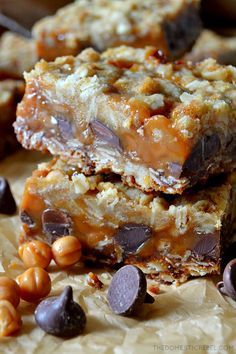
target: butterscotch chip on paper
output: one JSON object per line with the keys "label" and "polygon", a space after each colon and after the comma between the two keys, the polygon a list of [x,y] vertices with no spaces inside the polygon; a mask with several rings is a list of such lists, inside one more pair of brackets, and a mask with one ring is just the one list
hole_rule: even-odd
{"label": "butterscotch chip on paper", "polygon": [[[232,206],[235,199],[235,192],[233,192],[233,183],[230,178],[217,182],[214,186],[189,192],[174,198],[152,194],[147,195],[137,189],[125,186],[121,181],[102,175],[83,177],[83,184],[88,187],[78,189],[75,182],[80,173],[67,164],[59,160],[55,160],[49,163],[41,165],[26,182],[25,189],[20,209],[21,215],[26,213],[34,223],[29,225],[23,217],[23,231],[20,242],[22,243],[31,239],[38,238],[50,244],[52,240],[51,236],[46,232],[43,224],[44,214],[49,209],[54,210],[53,221],[55,225],[55,215],[62,212],[70,217],[70,228],[74,236],[78,238],[82,246],[82,261],[111,266],[124,263],[136,265],[142,269],[145,273],[153,275],[167,283],[171,283],[175,281],[182,282],[191,276],[202,276],[208,274],[219,274],[221,267],[221,258],[225,248],[231,241],[231,227],[236,214]],[[63,230],[60,224],[65,222],[59,217],[57,230]],[[57,233],[58,240],[63,236]]]}
{"label": "butterscotch chip on paper", "polygon": [[152,45],[157,46],[167,55],[172,58],[179,57],[191,47],[201,31],[201,24],[198,11],[199,4],[199,0],[170,0],[166,1],[146,0],[120,0],[116,1],[104,0],[83,0],[77,1],[61,9],[53,16],[42,19],[34,26],[33,34],[37,44],[37,51],[39,56],[47,60],[52,60],[59,56],[73,54],[77,54],[83,49],[89,47],[102,51],[108,48],[124,44],[136,47],[143,47],[147,45]]}
{"label": "butterscotch chip on paper", "polygon": [[71,56],[59,58],[50,63],[41,60],[32,71],[26,75],[26,92],[22,101],[18,107],[15,129],[18,139],[25,148],[47,151],[68,161],[76,167],[80,167],[85,174],[111,172],[121,175],[124,182],[131,186],[135,186],[146,192],[162,191],[168,194],[180,194],[186,189],[200,182],[205,182],[209,176],[233,170],[236,166],[236,108],[235,93],[236,67],[219,65],[214,59],[209,59],[196,64],[182,61],[173,63],[167,62],[156,48],[150,46],[143,49],[122,46],[108,50],[101,54],[91,49],[86,50],[76,57]]}

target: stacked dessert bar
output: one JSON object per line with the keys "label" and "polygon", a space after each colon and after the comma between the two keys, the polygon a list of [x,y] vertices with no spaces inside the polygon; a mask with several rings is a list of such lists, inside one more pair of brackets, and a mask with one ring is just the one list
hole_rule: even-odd
{"label": "stacked dessert bar", "polygon": [[23,71],[32,69],[37,60],[36,59],[36,54],[34,42],[33,40],[27,39],[11,32],[5,32],[0,39],[0,159],[4,158],[8,154],[15,151],[19,146],[19,145],[16,139],[12,125],[16,118],[16,107],[18,102],[23,98],[24,90]]}
{"label": "stacked dessert bar", "polygon": [[[196,64],[182,61],[168,62],[161,52],[153,47],[136,48],[128,46],[120,46],[108,49],[101,53],[90,48],[83,51],[76,57],[68,56],[58,58],[53,62],[40,61],[30,73],[26,74],[26,92],[17,112],[18,116],[14,126],[18,139],[25,148],[50,152],[54,156],[51,162],[41,164],[26,183],[20,213],[23,226],[21,242],[34,238],[42,239],[50,244],[60,236],[75,235],[82,243],[84,260],[111,266],[134,263],[147,273],[168,283],[185,281],[188,277],[219,273],[224,250],[230,243],[232,226],[235,215],[235,177],[232,172],[236,165],[236,117],[235,92],[236,68],[220,65],[212,58]],[[41,50],[46,43],[53,48],[51,53],[58,48],[44,29],[44,42],[39,35],[38,44]],[[44,22],[54,34],[60,23],[57,18]],[[66,28],[62,26],[65,30],[60,49],[68,44]],[[191,1],[181,1],[182,5],[190,6]],[[179,16],[173,16],[172,21],[179,21]],[[107,44],[111,43],[108,31]]]}

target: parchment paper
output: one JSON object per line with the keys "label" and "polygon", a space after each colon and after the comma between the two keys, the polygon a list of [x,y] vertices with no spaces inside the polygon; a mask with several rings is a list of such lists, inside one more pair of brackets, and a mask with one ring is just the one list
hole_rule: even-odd
{"label": "parchment paper", "polygon": [[[216,289],[215,283],[218,279],[207,278],[192,280],[178,287],[161,287],[161,291],[153,305],[143,305],[137,318],[126,318],[114,315],[109,309],[106,300],[107,288],[112,275],[105,270],[94,270],[105,284],[104,289],[96,290],[86,284],[86,275],[88,270],[78,266],[70,271],[58,271],[53,264],[50,268],[50,273],[52,280],[52,295],[58,294],[67,285],[72,285],[74,292],[74,297],[85,310],[87,317],[87,326],[84,334],[69,340],[63,340],[46,334],[35,324],[33,314],[35,306],[22,301],[19,308],[23,321],[22,331],[15,337],[4,338],[0,340],[0,353],[34,354],[61,353],[100,353],[104,354],[113,353],[117,354],[126,353],[132,354],[163,353],[236,353],[236,302],[221,296]],[[0,216],[0,275],[6,275],[14,277],[24,271],[22,264],[17,255],[17,247],[20,224],[18,216],[10,217]],[[0,164],[0,174],[8,178],[17,201],[19,203],[25,180],[36,166],[38,161],[46,160],[38,155],[21,151]]]}

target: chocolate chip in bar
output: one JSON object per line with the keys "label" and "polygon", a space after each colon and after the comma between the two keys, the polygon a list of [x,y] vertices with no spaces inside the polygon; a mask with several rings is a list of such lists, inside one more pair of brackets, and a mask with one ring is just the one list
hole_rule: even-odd
{"label": "chocolate chip in bar", "polygon": [[118,270],[114,275],[109,287],[108,294],[108,302],[110,307],[115,314],[122,315],[126,315],[126,316],[135,314],[139,310],[141,306],[144,302],[149,303],[155,302],[152,296],[147,293],[147,284],[145,276],[143,272],[138,267],[131,265],[126,265]]}
{"label": "chocolate chip in bar", "polygon": [[203,137],[197,142],[192,151],[190,155],[184,164],[183,169],[183,173],[182,175],[194,180],[199,178],[197,177],[203,175],[207,166],[205,165],[209,163],[209,160],[214,159],[216,155],[220,151],[221,147],[221,142],[220,138],[218,134],[211,134],[213,135]]}
{"label": "chocolate chip in bar", "polygon": [[47,209],[43,212],[42,217],[42,221],[43,231],[46,236],[48,236],[48,242],[53,243],[58,237],[62,236],[66,236],[70,234],[72,230],[72,221],[68,214],[61,210],[57,209]]}
{"label": "chocolate chip in bar", "polygon": [[89,125],[93,133],[97,138],[106,143],[120,152],[122,152],[123,151],[120,140],[112,130],[98,120],[93,120]]}
{"label": "chocolate chip in bar", "polygon": [[210,234],[199,235],[200,239],[197,243],[193,249],[193,251],[197,256],[201,256],[205,257],[208,256],[212,258],[217,258],[219,255],[219,250],[217,246],[218,244],[218,239],[219,235],[218,234],[208,233]]}
{"label": "chocolate chip in bar", "polygon": [[135,254],[139,248],[141,246],[150,239],[151,239],[152,235],[152,230],[149,226],[142,224],[129,223],[122,226],[121,226],[117,232],[114,237],[114,242],[120,246],[125,254]]}
{"label": "chocolate chip in bar", "polygon": [[234,259],[230,261],[225,268],[223,274],[223,281],[219,282],[217,285],[218,290],[224,295],[226,295],[230,297],[234,300],[236,301],[236,259]]}
{"label": "chocolate chip in bar", "polygon": [[[198,10],[192,6],[188,6],[185,10],[180,13],[178,17],[174,21],[170,19],[163,24],[164,35],[167,41],[167,44],[172,55],[172,57],[178,57],[186,51],[186,47],[191,48],[195,40],[201,31],[201,22],[199,18]],[[188,31],[185,29],[188,28]]]}
{"label": "chocolate chip in bar", "polygon": [[66,142],[69,138],[70,140],[73,136],[73,133],[71,124],[70,123],[67,119],[60,117],[56,117],[57,123],[62,137]]}
{"label": "chocolate chip in bar", "polygon": [[29,227],[31,228],[35,226],[35,223],[31,216],[25,211],[25,210],[21,212],[20,215],[21,222],[25,224]]}
{"label": "chocolate chip in bar", "polygon": [[73,301],[73,291],[71,286],[67,286],[64,290],[61,295],[57,297],[53,297],[43,300],[37,307],[35,311],[35,318],[36,322],[42,330],[49,334],[60,337],[65,338],[69,338],[77,336],[83,332],[86,324],[86,316],[84,311],[81,306],[77,303]]}
{"label": "chocolate chip in bar", "polygon": [[11,215],[15,214],[17,207],[16,208],[16,203],[11,191],[10,186],[8,182],[5,178],[1,177],[0,178],[0,213],[2,214]]}

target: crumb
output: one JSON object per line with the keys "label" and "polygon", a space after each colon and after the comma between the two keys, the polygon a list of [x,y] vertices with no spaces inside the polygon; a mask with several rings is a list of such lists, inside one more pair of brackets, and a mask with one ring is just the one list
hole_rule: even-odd
{"label": "crumb", "polygon": [[86,281],[88,285],[97,289],[101,289],[102,288],[104,284],[102,282],[95,273],[91,272],[89,272],[86,278]]}

